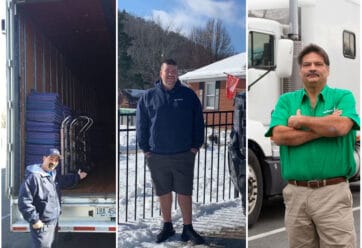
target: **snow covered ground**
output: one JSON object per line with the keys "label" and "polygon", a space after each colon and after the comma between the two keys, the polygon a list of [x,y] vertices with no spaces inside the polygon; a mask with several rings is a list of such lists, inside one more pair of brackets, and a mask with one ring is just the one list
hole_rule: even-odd
{"label": "snow covered ground", "polygon": [[[204,236],[208,245],[206,247],[242,247],[245,237],[241,232],[238,240],[237,237],[225,241],[221,238],[210,238],[214,235],[227,228],[233,229],[245,227],[245,217],[242,213],[242,210],[240,204],[240,199],[217,203],[205,204],[193,203],[193,227]],[[119,225],[118,246],[119,248],[148,247],[160,248],[177,247],[190,247],[191,244],[180,241],[180,237],[182,230],[182,220],[180,210],[178,209],[173,212],[173,223],[176,231],[176,235],[172,237],[164,243],[158,244],[155,243],[155,238],[162,225],[161,217],[146,219],[141,219],[137,221],[131,221],[126,224]],[[194,246],[197,247],[204,247],[206,246]]]}
{"label": "snow covered ground", "polygon": [[[127,138],[126,132],[121,132],[119,142],[120,148],[119,161],[119,222],[122,223],[119,227],[119,247],[188,247],[191,245],[180,241],[180,234],[182,230],[182,220],[179,208],[173,208],[173,220],[177,234],[164,244],[157,245],[154,241],[156,235],[161,225],[161,220],[159,206],[157,197],[153,195],[152,188],[152,184],[148,169],[144,162],[144,157],[141,151],[136,150],[136,144],[135,131],[130,131]],[[207,147],[201,149],[195,160],[193,205],[193,217],[195,229],[206,235],[214,234],[219,232],[221,227],[236,228],[245,227],[245,217],[242,212],[240,198],[233,199],[234,191],[229,175],[227,164],[227,147],[225,143],[229,134],[224,131],[219,132],[214,130],[214,134],[218,134],[219,138],[218,145],[209,141]],[[208,129],[208,136],[213,133],[212,129]],[[209,240],[209,242],[220,242],[217,240]],[[128,155],[126,151],[127,144],[129,151]],[[236,247],[242,247],[239,243]]]}

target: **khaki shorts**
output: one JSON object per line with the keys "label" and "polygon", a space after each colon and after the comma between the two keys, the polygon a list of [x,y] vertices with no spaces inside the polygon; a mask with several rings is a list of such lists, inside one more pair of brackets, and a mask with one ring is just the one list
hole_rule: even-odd
{"label": "khaki shorts", "polygon": [[179,194],[186,195],[192,195],[193,185],[194,162],[195,158],[195,154],[190,151],[187,152],[169,155],[163,155],[151,153],[147,159],[147,163],[151,173],[151,176],[157,196],[161,196],[170,192],[173,191]]}

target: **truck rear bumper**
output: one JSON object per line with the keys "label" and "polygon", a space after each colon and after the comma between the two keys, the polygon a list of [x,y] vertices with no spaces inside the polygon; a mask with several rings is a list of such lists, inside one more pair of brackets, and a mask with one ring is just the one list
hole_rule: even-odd
{"label": "truck rear bumper", "polygon": [[[108,233],[112,233],[116,232],[116,227],[115,222],[99,221],[96,222],[92,221],[77,221],[75,224],[75,221],[64,221],[60,220],[59,222],[58,231],[61,232],[87,232]],[[25,221],[24,220],[20,220],[15,223],[13,223],[11,227],[11,231],[16,232],[29,232],[30,230],[29,224]]]}
{"label": "truck rear bumper", "polygon": [[[88,198],[75,198],[64,197],[64,200],[62,204],[62,212],[59,219],[59,232],[88,232],[111,233],[116,232],[116,205],[114,199]],[[22,216],[18,209],[17,199],[13,199],[11,205],[11,231],[16,232],[30,232],[29,224]]]}

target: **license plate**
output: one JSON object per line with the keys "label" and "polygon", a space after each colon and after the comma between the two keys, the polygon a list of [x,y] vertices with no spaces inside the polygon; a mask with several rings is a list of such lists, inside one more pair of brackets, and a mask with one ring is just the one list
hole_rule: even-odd
{"label": "license plate", "polygon": [[116,217],[116,212],[115,208],[109,207],[98,207],[97,206],[95,215],[98,217]]}

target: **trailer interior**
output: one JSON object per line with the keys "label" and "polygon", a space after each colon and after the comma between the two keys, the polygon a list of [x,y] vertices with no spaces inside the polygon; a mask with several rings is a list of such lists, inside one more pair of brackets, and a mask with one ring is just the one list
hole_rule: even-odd
{"label": "trailer interior", "polygon": [[[18,90],[17,100],[19,105],[19,124],[21,128],[15,146],[19,147],[20,154],[14,153],[22,166],[25,162],[24,155],[25,146],[24,142],[26,135],[25,123],[26,101],[27,97],[32,90],[42,93],[58,93],[62,103],[78,114],[90,116],[94,122],[89,132],[90,140],[91,156],[90,160],[92,165],[88,175],[76,188],[64,191],[63,195],[82,194],[115,194],[115,173],[116,169],[115,154],[115,118],[116,114],[115,103],[116,89],[115,70],[116,66],[115,31],[115,0],[23,0],[16,3],[16,17],[14,23],[15,34],[14,39],[16,51],[15,58],[16,83]],[[24,165],[19,174],[13,176],[19,184],[24,176]],[[14,185],[13,191],[17,191],[19,185]]]}

